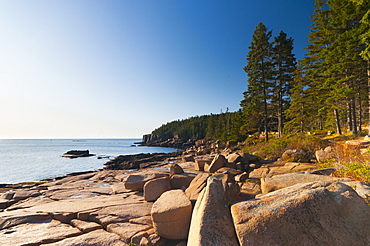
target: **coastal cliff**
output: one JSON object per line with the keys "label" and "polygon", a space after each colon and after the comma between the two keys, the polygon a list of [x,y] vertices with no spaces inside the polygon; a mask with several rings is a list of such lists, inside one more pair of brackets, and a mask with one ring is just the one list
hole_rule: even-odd
{"label": "coastal cliff", "polygon": [[175,135],[174,137],[170,137],[166,134],[150,133],[152,134],[147,134],[143,135],[142,140],[143,141],[139,143],[142,145],[147,146],[151,146],[170,147],[175,148],[184,149],[193,145],[194,145],[196,139],[181,139],[179,136]]}

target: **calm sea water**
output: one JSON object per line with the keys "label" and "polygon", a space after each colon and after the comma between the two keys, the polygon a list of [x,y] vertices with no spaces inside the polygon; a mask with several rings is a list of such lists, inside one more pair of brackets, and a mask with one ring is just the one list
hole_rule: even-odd
{"label": "calm sea water", "polygon": [[[109,156],[113,158],[120,155],[124,155],[144,153],[167,153],[177,151],[177,149],[170,148],[139,146],[132,147],[134,142],[139,142],[141,139],[91,139],[81,140],[63,139],[51,140],[41,139],[33,140],[29,139],[25,140],[7,139],[5,140],[0,140],[0,184],[4,183],[8,184],[33,181],[60,176],[69,173],[76,172],[97,170],[103,168],[105,163],[109,160],[105,158],[101,159],[96,158],[99,156]],[[69,159],[60,156],[70,150],[88,150],[92,153],[97,155],[97,156]]]}

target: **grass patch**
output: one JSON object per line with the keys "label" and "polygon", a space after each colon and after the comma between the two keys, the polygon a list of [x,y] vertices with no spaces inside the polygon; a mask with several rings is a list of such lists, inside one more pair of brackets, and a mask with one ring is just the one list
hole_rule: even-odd
{"label": "grass patch", "polygon": [[314,155],[315,151],[328,145],[327,141],[322,139],[318,136],[312,135],[298,134],[296,135],[284,136],[279,138],[277,137],[271,138],[267,143],[262,141],[261,139],[253,138],[247,139],[245,143],[246,144],[243,150],[247,152],[252,153],[264,159],[269,159],[273,160],[279,158],[286,150],[291,149],[301,150],[306,151],[309,155]]}

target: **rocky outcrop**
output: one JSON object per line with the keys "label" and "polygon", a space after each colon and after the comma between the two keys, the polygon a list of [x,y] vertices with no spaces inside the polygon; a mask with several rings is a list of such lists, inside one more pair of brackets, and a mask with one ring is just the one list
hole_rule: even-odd
{"label": "rocky outcrop", "polygon": [[342,179],[329,176],[312,174],[308,172],[304,172],[302,173],[290,173],[286,174],[278,175],[268,178],[262,178],[261,181],[261,188],[263,193],[266,193],[291,186],[292,186],[299,183],[307,183],[317,181],[333,182],[336,181],[350,181],[350,179]]}
{"label": "rocky outcrop", "polygon": [[171,189],[171,186],[169,177],[161,177],[163,178],[159,178],[148,181],[144,186],[144,197],[145,201],[155,201],[165,192]]}
{"label": "rocky outcrop", "polygon": [[104,164],[106,170],[119,170],[134,169],[147,168],[152,167],[150,168],[158,167],[169,164],[165,161],[171,158],[175,158],[181,156],[182,152],[174,152],[172,153],[166,153],[168,154],[162,153],[145,154],[129,155],[122,155],[115,158],[111,160]]}
{"label": "rocky outcrop", "polygon": [[358,196],[354,190],[348,186],[341,183],[333,182],[315,182],[309,183],[299,184],[264,195],[255,200],[241,202],[236,204],[232,205],[231,210],[240,244],[241,245],[346,245],[369,245],[370,239],[370,235],[368,231],[370,228],[370,207],[366,204],[362,198]]}
{"label": "rocky outcrop", "polygon": [[211,245],[228,245],[233,246],[238,245],[238,242],[234,228],[228,204],[225,198],[225,192],[221,181],[215,177],[210,177],[207,181],[207,185],[200,194],[196,202],[192,216],[190,230],[189,232],[188,245],[194,246]]}
{"label": "rocky outcrop", "polygon": [[71,158],[71,159],[75,158],[84,157],[94,156],[96,154],[93,154],[89,153],[89,150],[71,150],[69,151],[68,151],[62,155],[62,157]]}

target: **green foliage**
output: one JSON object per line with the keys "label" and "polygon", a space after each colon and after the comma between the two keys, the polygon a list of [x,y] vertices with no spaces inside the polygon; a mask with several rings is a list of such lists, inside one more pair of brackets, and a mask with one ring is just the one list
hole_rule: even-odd
{"label": "green foliage", "polygon": [[206,139],[210,139],[224,141],[232,140],[235,141],[240,141],[244,140],[240,132],[240,128],[242,124],[242,120],[241,111],[235,112],[228,112],[219,114],[215,114],[191,117],[187,119],[173,121],[163,125],[152,132],[152,134],[159,136],[159,140],[163,141],[169,139],[174,138],[178,138],[186,142],[188,140]]}
{"label": "green foliage", "polygon": [[272,31],[268,31],[267,27],[263,23],[259,23],[252,36],[252,42],[249,47],[249,51],[246,59],[248,64],[243,68],[248,77],[248,82],[247,91],[243,93],[244,97],[240,104],[243,110],[244,116],[244,125],[242,128],[245,133],[264,132],[265,137],[265,141],[268,141],[269,131],[277,129],[279,136],[281,136],[285,118],[284,111],[290,103],[290,90],[296,63],[294,55],[292,52],[293,48],[293,38],[288,38],[285,32],[281,31],[278,37],[274,37],[273,42],[269,42],[272,36]]}
{"label": "green foliage", "polygon": [[275,159],[281,156],[286,150],[291,149],[303,150],[310,154],[314,154],[316,150],[317,150],[326,146],[327,142],[319,137],[318,136],[301,134],[294,135],[286,136],[283,137],[270,139],[270,141],[266,143],[261,141],[256,143],[255,140],[253,143],[250,138],[246,140],[246,145],[243,150],[250,153],[253,153],[263,158],[271,159]]}

